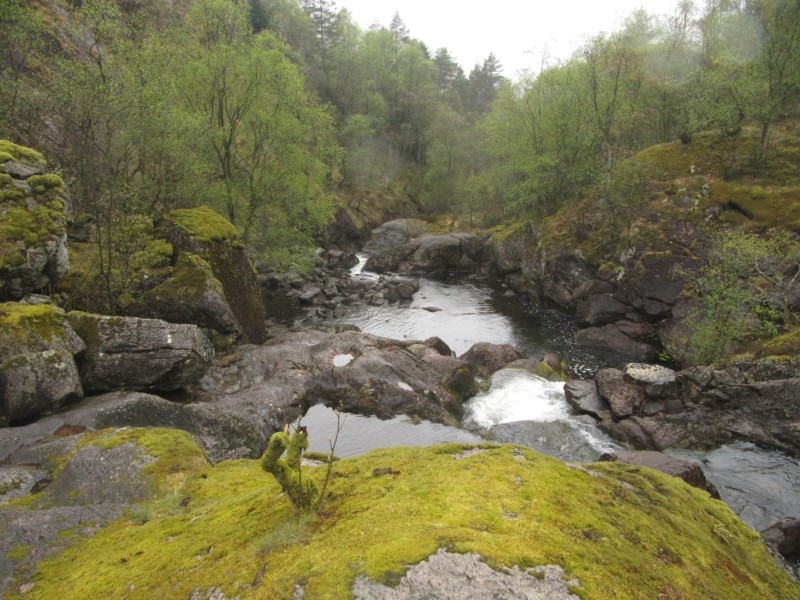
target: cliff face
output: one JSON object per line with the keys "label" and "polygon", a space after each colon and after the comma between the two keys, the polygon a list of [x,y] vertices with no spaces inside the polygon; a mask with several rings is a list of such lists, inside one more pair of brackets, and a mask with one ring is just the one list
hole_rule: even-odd
{"label": "cliff face", "polygon": [[[175,457],[170,458],[169,430],[125,430],[74,442],[48,488],[69,492],[61,478],[73,473],[84,453],[118,453],[122,447],[155,457],[140,461],[140,469],[151,482],[150,495],[135,494],[127,501],[140,503],[90,537],[74,535],[67,549],[33,566],[29,547],[6,548],[5,560],[28,561],[26,569],[18,569],[14,589],[26,591],[25,598],[158,597],[167,592],[177,597],[254,598],[289,598],[301,593],[312,598],[414,597],[413,586],[428,585],[436,577],[459,597],[483,597],[500,589],[511,595],[547,584],[550,597],[613,598],[722,598],[739,597],[782,598],[797,597],[800,586],[778,567],[759,538],[722,503],[678,480],[645,468],[615,463],[570,465],[514,445],[470,447],[456,444],[425,448],[389,448],[335,463],[326,501],[317,515],[298,515],[275,481],[254,460],[226,461],[214,467],[193,458],[184,434],[176,433]],[[0,506],[0,519],[11,512],[48,510],[62,497],[75,504],[76,494],[48,492],[44,490]],[[322,488],[326,467],[305,467],[303,472]],[[125,473],[118,481],[111,477],[107,486],[130,485]]]}

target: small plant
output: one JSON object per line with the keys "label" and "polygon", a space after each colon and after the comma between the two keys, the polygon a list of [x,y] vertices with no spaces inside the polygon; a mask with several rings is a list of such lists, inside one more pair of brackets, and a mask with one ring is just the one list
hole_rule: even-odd
{"label": "small plant", "polygon": [[260,555],[268,554],[273,551],[284,547],[307,542],[310,538],[312,533],[311,527],[315,520],[315,516],[309,513],[300,513],[296,518],[292,518],[280,524],[268,533],[261,541],[258,546],[257,553]]}
{"label": "small plant", "polygon": [[139,525],[142,525],[152,520],[155,516],[155,511],[151,505],[145,504],[147,505],[142,505],[133,507],[129,510],[127,515],[129,520]]}
{"label": "small plant", "polygon": [[[302,456],[309,445],[308,440],[308,434],[306,428],[298,425],[291,436],[285,431],[275,433],[271,436],[269,444],[261,459],[261,466],[267,472],[272,474],[295,506],[303,510],[310,510],[316,507],[319,495],[315,482],[309,478],[304,479],[301,466]],[[281,458],[285,452],[287,458]]]}
{"label": "small plant", "polygon": [[[261,459],[261,465],[264,470],[274,476],[296,508],[306,511],[320,509],[325,498],[325,494],[332,475],[333,464],[337,459],[335,455],[335,448],[346,418],[337,408],[335,412],[337,417],[337,426],[334,438],[329,441],[330,453],[322,458],[327,466],[321,494],[314,481],[303,477],[302,459],[309,446],[307,429],[298,423],[290,437],[287,426],[282,432],[277,432],[272,435],[268,446]],[[282,458],[285,451],[286,459]]]}

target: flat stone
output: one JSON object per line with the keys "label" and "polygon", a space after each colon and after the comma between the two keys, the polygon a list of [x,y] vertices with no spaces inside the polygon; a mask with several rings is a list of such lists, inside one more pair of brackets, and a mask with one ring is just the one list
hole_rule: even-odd
{"label": "flat stone", "polygon": [[639,363],[629,363],[623,370],[625,380],[643,388],[645,393],[649,397],[655,399],[673,397],[677,394],[676,372],[671,369],[658,365]]}

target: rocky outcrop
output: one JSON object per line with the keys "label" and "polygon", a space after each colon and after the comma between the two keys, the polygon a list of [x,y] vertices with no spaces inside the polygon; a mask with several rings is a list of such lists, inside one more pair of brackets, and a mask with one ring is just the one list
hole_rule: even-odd
{"label": "rocky outcrop", "polygon": [[170,324],[160,320],[102,316],[87,313],[73,312],[68,314],[68,321],[87,347],[79,356],[77,362],[83,384],[87,391],[135,390],[144,391],[174,391],[198,380],[205,374],[214,356],[214,351],[210,342],[195,325]]}
{"label": "rocky outcrop", "polygon": [[63,180],[55,174],[46,172],[46,161],[39,152],[0,139],[0,301],[18,300],[28,294],[42,290],[63,276],[69,268],[69,258],[67,252],[67,225],[71,218],[71,200]]}
{"label": "rocky outcrop", "polygon": [[[31,578],[37,563],[76,542],[92,536],[103,526],[125,514],[136,527],[160,514],[152,508],[131,508],[135,504],[153,500],[173,491],[174,484],[208,466],[202,452],[185,433],[179,431],[132,429],[94,433],[91,438],[77,430],[66,433],[57,431],[40,439],[28,439],[24,449],[9,455],[2,440],[13,430],[1,429],[0,434],[0,482],[4,475],[28,469],[15,480],[30,501],[24,504],[0,504],[0,596],[14,589],[23,595],[37,587],[31,583],[11,585],[15,577],[25,572]],[[170,497],[159,506],[174,513],[180,510],[180,498]],[[36,477],[35,482],[28,488],[29,475]]]}
{"label": "rocky outcrop", "polygon": [[364,249],[369,252],[376,252],[396,247],[406,243],[412,239],[429,233],[429,229],[419,221],[406,219],[396,219],[385,223],[371,232],[370,238],[366,243]]}
{"label": "rocky outcrop", "polygon": [[208,263],[199,256],[188,252],[182,252],[179,257],[171,275],[165,282],[145,292],[126,307],[126,313],[132,316],[161,319],[171,323],[194,324],[200,327],[211,337],[222,336],[234,341],[243,337],[242,327],[233,313],[221,284],[212,271]]}
{"label": "rocky outcrop", "polygon": [[[349,412],[376,415],[384,419],[405,413],[448,424],[458,424],[464,401],[479,391],[471,364],[455,357],[437,337],[423,342],[398,342],[349,330],[308,330],[282,333],[262,346],[244,345],[218,358],[206,373],[208,343],[194,337],[200,333],[195,326],[172,325],[159,321],[70,313],[69,317],[78,332],[85,337],[88,348],[77,360],[86,390],[114,389],[127,390],[89,397],[67,409],[7,433],[5,449],[0,429],[0,454],[15,452],[28,440],[38,439],[66,426],[94,429],[129,426],[171,427],[189,431],[199,441],[214,460],[261,455],[272,433],[297,420],[310,406],[320,403]],[[172,390],[202,376],[182,394],[182,402],[173,402],[153,395],[129,390]]]}
{"label": "rocky outcrop", "polygon": [[573,381],[564,386],[567,399],[580,414],[589,414],[598,419],[605,430],[636,448],[660,450],[674,446],[683,446],[710,449],[734,439],[750,441],[765,447],[777,449],[795,456],[800,455],[800,430],[796,427],[800,419],[800,363],[795,359],[773,357],[756,360],[741,360],[725,368],[699,367],[676,372],[654,365],[630,364],[624,370],[606,369],[598,372],[594,381]]}
{"label": "rocky outcrop", "polygon": [[125,427],[165,427],[186,431],[202,446],[209,458],[215,462],[227,459],[258,455],[266,445],[271,433],[282,428],[286,421],[295,421],[302,411],[299,407],[291,405],[283,407],[265,404],[255,394],[247,399],[239,398],[237,403],[227,402],[180,403],[142,392],[119,391],[88,397],[66,409],[44,417],[28,425],[12,428],[0,429],[0,460],[6,458],[13,464],[36,464],[44,461],[46,454],[61,450],[61,446],[72,438],[60,437],[66,432],[69,436],[79,432]]}
{"label": "rocky outcrop", "polygon": [[[253,343],[262,343],[266,338],[266,316],[256,274],[240,240],[235,227],[223,217],[207,207],[191,209],[182,209],[174,211],[156,223],[156,234],[171,244],[173,249],[173,264],[177,266],[183,252],[199,256],[210,268],[214,278],[220,283],[226,302],[246,337]],[[193,286],[194,279],[182,282],[190,287],[185,294],[204,304],[211,300],[203,289]],[[221,306],[216,306],[213,310],[219,323]],[[211,281],[206,287],[206,291],[215,287]],[[172,282],[172,287],[179,286],[181,282]],[[230,329],[231,323],[219,325]],[[202,268],[199,264],[194,264],[193,269]],[[212,309],[206,305],[206,314]],[[213,290],[217,296],[219,290]]]}
{"label": "rocky outcrop", "polygon": [[483,342],[478,342],[472,346],[463,354],[458,358],[469,363],[475,368],[476,374],[483,377],[487,377],[511,363],[525,358],[526,356],[522,351],[509,344],[495,344]]}
{"label": "rocky outcrop", "polygon": [[68,323],[64,312],[50,304],[27,304],[10,302],[0,304],[0,426],[19,422],[56,409],[83,396],[83,392],[74,356],[85,349],[85,345]]}
{"label": "rocky outcrop", "polygon": [[258,401],[265,414],[290,406],[305,408],[320,403],[347,411],[387,418],[400,414],[408,414],[443,423],[457,423],[462,413],[462,403],[470,394],[465,392],[474,381],[467,362],[440,353],[435,342],[400,342],[349,330],[310,330],[283,333],[261,346],[242,346],[230,355],[221,358],[194,387],[196,398],[227,406]]}
{"label": "rocky outcrop", "polygon": [[714,485],[707,480],[700,466],[692,462],[669,456],[660,452],[650,451],[624,451],[604,455],[600,460],[611,461],[618,461],[626,464],[637,465],[654,469],[681,479],[690,485],[708,492],[712,498],[720,499],[719,492]]}
{"label": "rocky outcrop", "polygon": [[[380,598],[609,598],[609,590],[622,597],[657,598],[660,594],[690,598],[794,598],[800,593],[798,583],[778,566],[755,532],[737,518],[726,505],[674,478],[650,469],[618,463],[568,464],[519,446],[446,444],[427,448],[389,448],[335,462],[324,496],[327,500],[312,526],[298,516],[279,484],[254,461],[239,460],[208,466],[186,437],[162,430],[148,446],[152,430],[130,429],[104,435],[93,443],[103,452],[136,443],[142,454],[129,454],[134,461],[148,455],[156,459],[144,470],[160,488],[151,502],[131,510],[107,529],[100,518],[90,543],[81,539],[97,505],[82,506],[86,520],[67,537],[44,532],[48,515],[33,494],[23,506],[0,505],[0,562],[5,590],[21,590],[35,597],[72,599],[115,595],[113,589],[144,598],[159,598],[167,587],[175,598],[291,597]],[[49,539],[75,546],[46,564],[36,563],[52,550]],[[302,473],[321,488],[328,466],[304,467]],[[65,568],[80,586],[64,586]],[[302,560],[287,560],[287,556],[302,555]],[[252,559],[256,546],[262,555]],[[52,510],[76,508],[57,505]]]}
{"label": "rocky outcrop", "polygon": [[401,244],[380,249],[369,257],[365,269],[376,272],[422,273],[438,276],[445,275],[455,272],[475,272],[484,264],[487,253],[486,241],[482,237],[467,233],[454,233],[441,235],[425,235]]}

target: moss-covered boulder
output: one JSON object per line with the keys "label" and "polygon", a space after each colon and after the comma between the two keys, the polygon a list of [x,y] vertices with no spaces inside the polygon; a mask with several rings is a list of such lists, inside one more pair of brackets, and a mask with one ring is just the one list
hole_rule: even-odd
{"label": "moss-covered boulder", "polygon": [[46,172],[46,163],[44,157],[34,150],[20,146],[6,140],[0,140],[0,301],[20,298],[29,293],[41,290],[64,275],[70,266],[66,244],[67,237],[66,228],[71,214],[71,201],[63,181],[58,175]]}
{"label": "moss-covered boulder", "polygon": [[174,211],[156,223],[157,235],[171,243],[173,250],[173,264],[178,264],[181,254],[186,253],[198,255],[210,266],[213,276],[221,284],[225,299],[246,337],[253,343],[262,343],[266,338],[266,315],[256,274],[233,225],[223,217],[206,206],[192,209],[182,209]]}
{"label": "moss-covered boulder", "polygon": [[[0,504],[0,595],[14,594],[9,586],[15,576],[33,577],[38,561],[94,533],[104,525],[122,516],[137,523],[166,514],[181,512],[179,491],[191,473],[201,472],[209,466],[202,452],[187,433],[169,429],[127,429],[80,433],[81,428],[60,428],[34,448],[6,457],[0,469],[19,468],[19,462],[39,460],[39,478],[29,495]],[[25,583],[16,590],[26,591]]]}
{"label": "moss-covered boulder", "polygon": [[149,290],[126,306],[126,313],[133,316],[162,319],[172,323],[188,323],[198,325],[213,339],[233,341],[243,336],[242,327],[230,307],[221,283],[215,276],[209,264],[198,255],[184,252],[179,257],[171,275],[161,284]]}
{"label": "moss-covered boulder", "polygon": [[197,326],[185,324],[171,324],[161,320],[103,316],[74,311],[68,314],[70,324],[86,345],[86,350],[78,357],[78,365],[84,387],[89,391],[131,390],[150,391],[174,391],[198,380],[203,376],[213,360],[214,350],[210,342]]}
{"label": "moss-covered boulder", "polygon": [[72,400],[82,397],[83,392],[74,357],[86,347],[70,326],[63,311],[49,304],[27,304],[8,302],[0,304],[0,425],[5,425],[34,417],[48,411],[53,410]]}
{"label": "moss-covered boulder", "polygon": [[[144,524],[125,517],[38,564],[36,571],[19,572],[13,588],[25,586],[26,598],[161,597],[166,591],[174,597],[259,598],[338,598],[419,597],[399,594],[416,584],[427,590],[427,597],[494,597],[492,590],[506,590],[498,597],[522,597],[535,578],[553,585],[558,594],[540,597],[621,598],[796,598],[800,585],[778,566],[760,538],[723,503],[673,477],[643,467],[614,463],[570,465],[514,445],[474,447],[451,444],[426,448],[391,448],[335,463],[323,510],[315,516],[299,515],[272,476],[263,472],[257,461],[227,461],[188,478],[179,491],[182,509],[174,514],[159,512]],[[321,488],[327,467],[304,468],[304,474]],[[435,572],[448,573],[446,587],[435,590]],[[452,562],[461,566],[452,570],[444,564]],[[425,569],[425,562],[442,566]]]}

